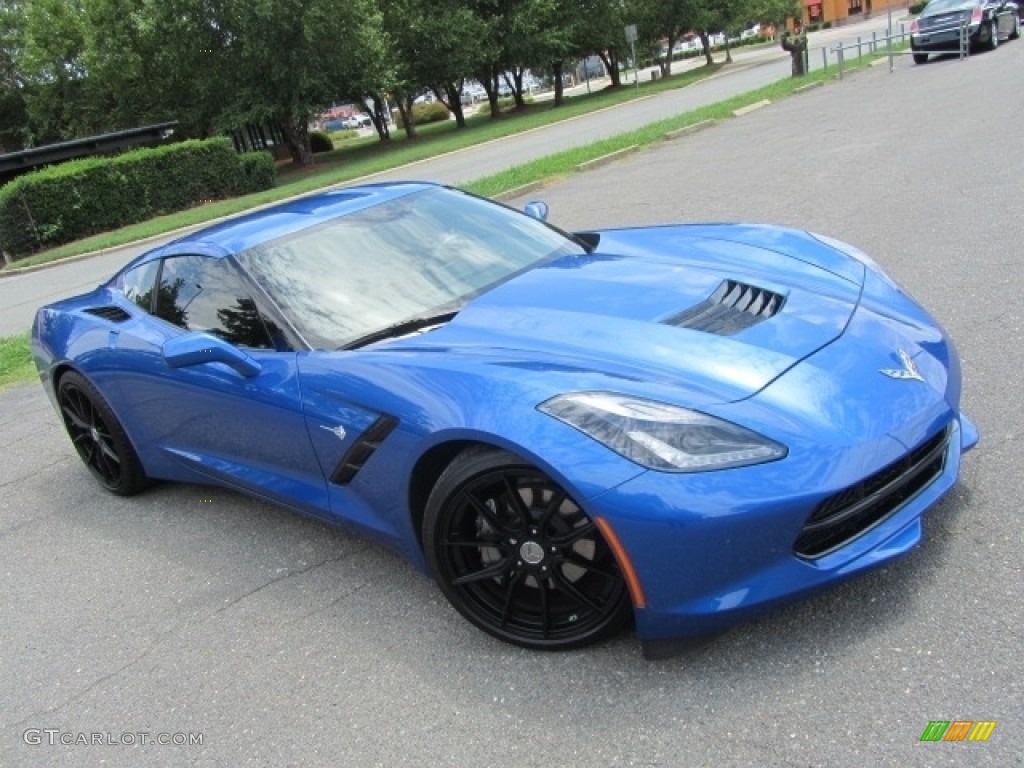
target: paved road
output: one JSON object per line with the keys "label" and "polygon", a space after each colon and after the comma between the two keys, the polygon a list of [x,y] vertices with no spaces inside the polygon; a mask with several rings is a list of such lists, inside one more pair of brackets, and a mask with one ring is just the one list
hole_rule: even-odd
{"label": "paved road", "polygon": [[[425,179],[453,185],[460,185],[563,149],[579,146],[635,129],[639,126],[704,106],[785,78],[789,73],[789,55],[775,47],[753,50],[736,49],[734,66],[705,82],[540,129],[376,175],[375,179]],[[30,326],[36,310],[40,305],[89,290],[105,280],[131,258],[169,238],[161,238],[143,245],[116,248],[93,258],[30,274],[0,277],[0,336],[20,333]],[[837,40],[855,41],[858,35],[868,39],[872,31],[885,27],[885,17],[876,18],[841,28],[811,33],[812,63],[816,68],[820,62],[820,47],[834,45]],[[692,60],[687,66],[698,66]]]}
{"label": "paved road", "polygon": [[[161,486],[131,501],[108,497],[92,486],[36,386],[0,393],[0,419],[8,452],[0,471],[0,570],[0,766],[44,766],[544,766],[838,766],[1024,766],[1024,656],[1021,652],[1022,529],[1020,370],[1024,369],[1019,196],[1024,157],[999,145],[999,137],[1018,133],[1024,42],[962,62],[948,59],[917,68],[902,60],[895,74],[876,68],[544,189],[555,222],[569,228],[696,219],[781,221],[830,233],[863,246],[936,313],[959,343],[965,371],[965,405],[982,429],[984,442],[966,460],[961,487],[929,515],[924,545],[900,563],[734,631],[702,650],[665,662],[645,663],[631,634],[595,648],[564,654],[527,653],[485,638],[448,608],[433,585],[388,553],[358,539],[231,493],[192,486]],[[202,746],[79,745],[25,744],[25,729],[55,729],[73,741],[79,734],[202,733]],[[929,720],[997,720],[990,742],[920,744]]]}

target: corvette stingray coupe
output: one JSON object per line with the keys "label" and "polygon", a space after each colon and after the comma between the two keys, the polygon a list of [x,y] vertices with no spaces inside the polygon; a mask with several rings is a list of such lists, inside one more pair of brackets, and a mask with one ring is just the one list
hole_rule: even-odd
{"label": "corvette stingray coupe", "polygon": [[349,188],[299,199],[213,226],[143,254],[94,291],[40,308],[33,327],[33,352],[43,384],[88,472],[109,492],[130,496],[156,479],[226,486],[359,531],[399,551],[435,579],[450,603],[471,623],[502,640],[536,649],[565,649],[604,638],[632,619],[647,656],[659,657],[765,610],[906,554],[921,538],[923,514],[957,481],[962,453],[978,442],[977,430],[960,411],[961,377],[956,350],[937,323],[859,250],[823,236],[771,226],[706,224],[563,232],[546,223],[547,206],[531,202],[522,213],[447,187],[423,183],[390,183]]}

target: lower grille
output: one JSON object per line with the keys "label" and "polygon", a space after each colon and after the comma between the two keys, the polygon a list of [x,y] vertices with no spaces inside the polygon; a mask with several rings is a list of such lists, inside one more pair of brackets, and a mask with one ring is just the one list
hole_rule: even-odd
{"label": "lower grille", "polygon": [[808,558],[820,557],[842,546],[888,518],[935,480],[943,471],[952,427],[948,426],[902,458],[856,484],[837,493],[822,502],[810,516],[794,546],[796,555]]}

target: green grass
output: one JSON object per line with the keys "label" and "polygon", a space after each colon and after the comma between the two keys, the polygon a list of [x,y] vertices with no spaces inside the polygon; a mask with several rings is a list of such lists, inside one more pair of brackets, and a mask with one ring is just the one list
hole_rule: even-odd
{"label": "green grass", "polygon": [[26,333],[18,336],[0,338],[0,389],[35,378],[36,371],[31,354],[29,334]]}

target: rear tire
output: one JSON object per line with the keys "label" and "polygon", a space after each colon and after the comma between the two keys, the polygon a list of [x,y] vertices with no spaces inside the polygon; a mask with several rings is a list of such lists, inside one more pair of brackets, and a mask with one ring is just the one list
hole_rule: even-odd
{"label": "rear tire", "polygon": [[915,64],[922,65],[928,62],[929,55],[926,53],[921,53],[915,52],[912,54]]}
{"label": "rear tire", "polygon": [[108,404],[96,388],[84,377],[74,371],[65,373],[60,379],[57,389],[57,398],[62,418],[71,441],[83,462],[100,484],[108,491],[116,495],[127,496],[133,495],[144,489],[149,483],[138,457],[127,435]]}
{"label": "rear tire", "polygon": [[998,20],[994,17],[989,24],[989,33],[990,35],[988,43],[988,49],[993,50],[997,49],[999,43],[998,30]]}
{"label": "rear tire", "polygon": [[1014,17],[1013,31],[1010,33],[1009,39],[1019,39],[1021,34],[1021,27],[1020,16],[1018,15]]}

